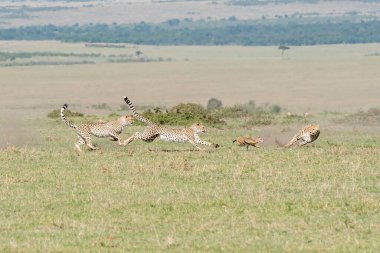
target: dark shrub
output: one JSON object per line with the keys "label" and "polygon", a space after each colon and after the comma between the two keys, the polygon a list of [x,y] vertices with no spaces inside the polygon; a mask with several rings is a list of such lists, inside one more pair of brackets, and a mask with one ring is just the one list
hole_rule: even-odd
{"label": "dark shrub", "polygon": [[222,108],[222,101],[215,98],[210,98],[212,99],[209,99],[207,106],[207,110],[214,110]]}
{"label": "dark shrub", "polygon": [[[64,114],[65,114],[66,117],[84,117],[84,114],[82,113],[76,112],[72,112],[69,110],[65,110]],[[49,113],[48,113],[47,117],[52,118],[60,118],[60,109],[56,109],[54,110]]]}
{"label": "dark shrub", "polygon": [[249,112],[246,106],[244,105],[236,105],[229,107],[225,107],[217,111],[215,114],[223,118],[232,118],[247,117],[249,114]]}
{"label": "dark shrub", "polygon": [[273,104],[271,107],[271,110],[269,110],[273,113],[277,113],[277,114],[281,112],[281,107],[278,105],[277,104]]}
{"label": "dark shrub", "polygon": [[340,123],[348,123],[361,124],[365,125],[366,124],[379,124],[380,120],[380,109],[378,108],[370,108],[366,111],[360,110],[357,112],[353,114],[346,115],[345,117],[341,118],[335,119],[335,122]]}
{"label": "dark shrub", "polygon": [[376,108],[372,107],[373,108],[369,108],[367,112],[368,115],[373,115],[375,116],[380,115],[380,108]]}
{"label": "dark shrub", "polygon": [[105,103],[100,103],[102,104],[95,104],[91,106],[91,108],[96,109],[111,110],[111,107]]}
{"label": "dark shrub", "polygon": [[178,125],[187,125],[195,123],[203,123],[215,125],[224,123],[217,115],[213,115],[209,114],[207,110],[202,106],[197,104],[189,103],[182,103],[164,112],[161,111],[161,109],[152,110],[150,109],[143,112],[142,115],[147,118],[154,122],[159,124]]}

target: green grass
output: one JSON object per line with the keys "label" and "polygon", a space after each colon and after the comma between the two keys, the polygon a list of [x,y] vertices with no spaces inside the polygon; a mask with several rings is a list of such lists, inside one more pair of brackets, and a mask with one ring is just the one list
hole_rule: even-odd
{"label": "green grass", "polygon": [[33,52],[0,52],[0,67],[8,67],[31,66],[46,65],[50,66],[65,65],[86,64],[113,63],[128,63],[157,62],[170,61],[173,59],[169,58],[165,59],[161,57],[155,58],[151,58],[146,56],[140,57],[136,56],[132,54],[114,54],[106,55],[98,53],[92,53],[88,54],[84,53],[74,53],[52,52],[46,52],[37,51]]}
{"label": "green grass", "polygon": [[[378,107],[379,60],[367,55],[378,51],[379,44],[294,47],[281,58],[281,52],[275,47],[183,47],[89,48],[82,44],[47,42],[14,42],[1,44],[1,51],[34,52],[42,50],[72,54],[124,55],[140,50],[151,57],[170,57],[179,61],[142,64],[101,63],[90,65],[44,67],[40,66],[0,68],[2,99],[0,103],[0,148],[8,141],[23,147],[0,149],[0,252],[134,252],[185,251],[206,252],[377,252],[380,247],[380,170],[379,112],[368,107]],[[101,150],[77,156],[74,146],[76,134],[58,119],[46,118],[48,113],[68,102],[71,112],[97,115],[73,119],[77,122],[98,120],[124,105],[122,95],[128,95],[140,109],[146,104],[168,108],[181,102],[206,103],[212,96],[221,99],[224,105],[243,104],[253,99],[259,107],[267,102],[279,104],[284,109],[281,114],[248,115],[224,112],[224,116],[239,116],[225,120],[226,124],[212,128],[206,124],[209,132],[201,138],[221,144],[221,148],[196,152],[190,144],[166,143],[158,140],[149,144],[136,141],[124,148],[106,139],[93,138]],[[320,124],[322,132],[317,142],[309,147],[285,150],[274,146],[274,137],[284,142],[302,126],[304,111],[311,114],[310,122]],[[231,143],[235,137],[247,134],[264,137],[263,148],[246,150]],[[144,128],[137,125],[126,129],[123,139]],[[352,112],[348,113],[317,113],[324,110]],[[108,105],[95,109],[92,105]],[[127,107],[117,114],[129,112]],[[288,110],[295,116],[286,117]],[[263,122],[270,125],[255,125]]]}
{"label": "green grass", "polygon": [[[136,141],[125,147],[119,147],[117,143],[102,139],[95,139],[101,150],[92,152],[88,151],[79,157],[74,150],[75,132],[58,120],[42,119],[30,122],[38,131],[39,143],[21,148],[9,148],[0,150],[0,230],[0,251],[9,252],[177,252],[221,252],[376,252],[380,247],[380,182],[380,141],[376,125],[369,128],[343,125],[321,124],[322,134],[315,144],[305,148],[285,149],[277,148],[271,143],[264,143],[264,148],[248,150],[231,144],[232,139],[241,134],[261,135],[268,127],[255,128],[254,132],[238,126],[240,119],[228,121],[228,125],[220,129],[209,128],[209,133],[201,138],[221,144],[222,148],[196,151],[188,144],[176,144],[157,141],[149,144]],[[144,127],[126,127],[124,138]],[[296,131],[297,127],[290,125],[290,132],[275,135],[286,135]],[[325,122],[329,121],[317,115],[316,121]]]}

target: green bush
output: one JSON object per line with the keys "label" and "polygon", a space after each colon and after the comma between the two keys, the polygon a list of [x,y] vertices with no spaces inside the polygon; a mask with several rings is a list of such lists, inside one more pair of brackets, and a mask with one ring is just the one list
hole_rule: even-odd
{"label": "green bush", "polygon": [[149,109],[143,112],[142,115],[147,118],[153,122],[160,124],[177,125],[187,125],[195,123],[204,123],[214,125],[221,124],[225,123],[216,115],[211,114],[202,106],[197,104],[189,103],[183,103],[163,112],[162,113],[161,109],[157,107],[153,109]]}
{"label": "green bush", "polygon": [[215,98],[210,98],[212,99],[209,99],[207,106],[207,110],[214,110],[222,108],[222,101]]}
{"label": "green bush", "polygon": [[247,117],[251,116],[253,117],[257,117],[257,114],[266,113],[278,114],[280,113],[282,109],[279,105],[275,104],[265,103],[259,106],[256,106],[256,103],[252,100],[251,100],[247,102],[249,103],[225,107],[224,107],[215,111],[215,114],[222,118],[234,118]]}
{"label": "green bush", "polygon": [[109,114],[108,117],[115,118],[117,118],[121,116],[121,115],[115,112],[113,112]]}
{"label": "green bush", "polygon": [[[154,110],[157,108],[161,109],[159,110],[164,110],[167,108],[164,106],[148,105],[136,105],[134,106],[137,111],[141,111]],[[130,111],[130,109],[128,105],[127,104],[123,104],[121,105],[120,106],[120,111]]]}
{"label": "green bush", "polygon": [[370,108],[366,111],[360,110],[357,112],[353,114],[346,115],[345,117],[341,118],[335,120],[335,122],[340,123],[344,123],[363,124],[378,124],[380,121],[380,109],[378,108]]}
{"label": "green bush", "polygon": [[173,107],[168,111],[174,113],[184,116],[182,117],[195,118],[196,118],[200,116],[202,117],[207,114],[207,110],[201,105],[192,103],[182,103],[178,105]]}
{"label": "green bush", "polygon": [[111,107],[105,103],[101,103],[99,104],[95,104],[90,107],[94,109],[110,110],[111,110]]}
{"label": "green bush", "polygon": [[273,104],[271,107],[270,111],[273,113],[276,113],[277,114],[281,112],[281,107],[278,105],[277,104]]}
{"label": "green bush", "polygon": [[[65,114],[66,117],[84,117],[84,114],[82,113],[76,112],[72,112],[69,110],[65,110],[64,114]],[[60,109],[56,109],[54,110],[49,113],[48,113],[47,117],[55,119],[58,118],[60,118]]]}
{"label": "green bush", "polygon": [[249,112],[246,106],[244,105],[233,105],[235,106],[226,107],[222,108],[215,113],[217,115],[220,117],[225,118],[234,118],[245,117],[249,116]]}
{"label": "green bush", "polygon": [[367,111],[368,116],[369,115],[378,116],[380,115],[380,108],[376,108],[372,107],[371,109],[370,107]]}
{"label": "green bush", "polygon": [[254,100],[249,100],[246,106],[247,107],[247,111],[250,112],[254,112],[256,109],[256,104]]}

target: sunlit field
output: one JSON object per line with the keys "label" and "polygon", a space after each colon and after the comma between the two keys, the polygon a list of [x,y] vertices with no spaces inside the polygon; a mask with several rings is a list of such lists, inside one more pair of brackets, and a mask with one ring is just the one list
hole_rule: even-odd
{"label": "sunlit field", "polygon": [[[293,47],[282,55],[276,47],[151,47],[99,48],[53,42],[0,42],[0,51],[29,52],[101,53],[92,64],[20,66],[0,67],[1,87],[0,114],[0,251],[5,252],[246,252],[377,252],[380,247],[380,140],[379,79],[380,58],[376,54],[380,45]],[[160,140],[148,143],[136,140],[127,146],[120,146],[115,142],[94,137],[94,142],[101,150],[90,151],[85,148],[80,156],[73,145],[77,140],[75,133],[58,118],[47,117],[48,113],[68,102],[72,111],[85,113],[84,117],[69,118],[75,123],[113,119],[122,114],[131,114],[124,106],[123,95],[128,95],[138,108],[144,105],[161,106],[163,111],[183,102],[206,104],[211,97],[219,98],[225,106],[244,104],[253,99],[257,108],[266,108],[267,103],[280,105],[281,111],[252,112],[241,115],[221,114],[222,124],[205,124],[208,131],[201,138],[221,145],[219,149],[206,147],[200,152],[187,143],[167,143]],[[276,139],[285,144],[302,126],[310,123],[320,124],[321,134],[317,141],[302,148],[283,149],[274,144]],[[151,59],[171,58],[167,61],[112,63],[104,60],[107,55],[134,54],[138,50]],[[265,141],[260,148],[246,149],[231,143],[239,135],[261,136]],[[123,139],[145,128],[137,124],[124,129]],[[42,61],[57,60],[44,55]],[[79,56],[71,55],[69,61]],[[25,61],[16,58],[12,62]]]}
{"label": "sunlit field", "polygon": [[[380,150],[379,127],[361,128],[330,124],[322,126],[322,135],[314,144],[304,148],[282,149],[274,145],[273,136],[283,139],[297,130],[296,125],[290,125],[288,132],[281,132],[283,125],[259,127],[252,130],[234,123],[221,128],[208,128],[209,133],[201,138],[221,144],[219,149],[207,148],[203,151],[197,151],[189,144],[166,143],[158,140],[149,144],[136,141],[125,147],[119,147],[117,143],[104,139],[96,139],[95,143],[102,149],[95,151],[86,151],[80,156],[74,151],[75,133],[60,121],[43,119],[32,124],[38,131],[38,143],[21,148],[7,148],[0,151],[1,170],[0,193],[2,206],[0,222],[3,231],[0,241],[2,251],[28,252],[35,251],[51,252],[64,251],[78,252],[111,251],[235,251],[256,252],[269,251],[280,252],[284,251],[375,252],[380,247],[379,182]],[[237,135],[246,134],[262,135],[265,141],[263,147],[246,151],[244,147],[233,146],[232,141]],[[127,128],[123,138],[144,127],[136,126]],[[314,117],[315,121],[327,115]]]}

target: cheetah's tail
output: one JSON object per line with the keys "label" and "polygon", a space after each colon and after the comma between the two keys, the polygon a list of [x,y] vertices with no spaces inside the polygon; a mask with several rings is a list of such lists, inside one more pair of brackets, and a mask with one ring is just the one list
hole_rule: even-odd
{"label": "cheetah's tail", "polygon": [[152,124],[152,122],[139,114],[136,110],[132,103],[128,98],[127,96],[124,96],[124,100],[128,105],[131,110],[134,117],[143,122],[149,125],[150,124]]}
{"label": "cheetah's tail", "polygon": [[68,106],[69,105],[65,104],[61,107],[60,117],[61,116],[62,121],[66,123],[69,127],[73,128],[77,128],[77,126],[70,121],[66,119],[65,114],[64,116],[64,112]]}

